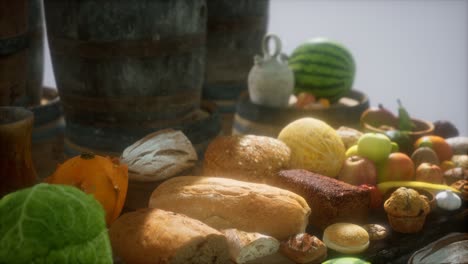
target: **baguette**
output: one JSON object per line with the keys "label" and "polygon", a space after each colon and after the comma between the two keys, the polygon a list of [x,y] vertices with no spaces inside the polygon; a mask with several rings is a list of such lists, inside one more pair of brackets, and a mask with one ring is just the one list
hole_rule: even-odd
{"label": "baguette", "polygon": [[133,212],[127,213],[118,218],[111,226],[109,230],[109,234],[113,250],[115,255],[126,263],[136,264],[141,263],[181,264],[190,263],[194,264],[198,263],[203,264],[211,263],[221,264],[228,263],[229,259],[228,248],[226,239],[223,234],[199,221],[180,214],[157,209],[143,209]]}
{"label": "baguette", "polygon": [[199,220],[218,230],[234,228],[248,232],[256,232],[275,237],[279,240],[285,239],[294,234],[304,232],[308,222],[308,218],[311,210],[303,198],[292,192],[264,184],[249,183],[226,178],[210,177],[181,176],[172,178],[164,182],[155,189],[150,198],[149,203],[149,208],[158,208],[184,214],[188,216]]}

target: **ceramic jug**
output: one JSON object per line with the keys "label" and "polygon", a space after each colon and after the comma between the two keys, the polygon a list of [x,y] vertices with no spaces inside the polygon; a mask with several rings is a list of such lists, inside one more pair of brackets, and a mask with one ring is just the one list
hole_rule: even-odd
{"label": "ceramic jug", "polygon": [[[289,67],[287,61],[287,56],[283,53],[281,53],[281,41],[277,35],[269,34],[264,37],[262,44],[263,56],[256,55],[254,58],[254,65],[250,71],[248,77],[248,87],[250,99],[253,103],[273,107],[287,107],[293,90],[294,82],[294,76],[292,71]],[[269,41],[272,40],[274,44],[274,50],[270,55]]]}

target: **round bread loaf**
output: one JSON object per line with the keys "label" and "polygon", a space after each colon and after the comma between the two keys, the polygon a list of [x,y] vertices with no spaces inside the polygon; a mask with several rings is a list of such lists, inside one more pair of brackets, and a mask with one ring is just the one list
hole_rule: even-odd
{"label": "round bread loaf", "polygon": [[226,238],[223,234],[199,221],[180,214],[158,209],[141,209],[136,211],[124,214],[115,221],[109,229],[109,234],[114,254],[126,263],[161,263],[174,264],[197,263],[206,263],[221,264],[228,263],[229,259],[228,246]]}
{"label": "round bread loaf", "polygon": [[271,137],[250,135],[242,136],[221,136],[212,141],[208,147],[205,153],[203,168],[203,175],[208,176],[223,177],[259,183],[269,183],[276,175],[278,171],[289,168],[290,155],[291,153],[289,147],[281,141]]}
{"label": "round bread loaf", "polygon": [[341,253],[350,254],[359,253],[364,251],[368,248],[369,244],[369,235],[365,229],[357,225],[349,223],[337,223],[327,227],[324,231],[323,236],[323,241],[327,247]]}

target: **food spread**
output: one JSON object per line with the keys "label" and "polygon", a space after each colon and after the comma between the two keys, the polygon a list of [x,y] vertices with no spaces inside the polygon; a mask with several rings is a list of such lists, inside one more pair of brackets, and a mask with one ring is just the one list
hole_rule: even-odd
{"label": "food spread", "polygon": [[[430,122],[413,118],[398,98],[397,116],[382,106],[367,109],[361,116],[359,128],[333,127],[323,120],[313,117],[314,111],[331,111],[352,89],[356,65],[350,51],[340,43],[323,38],[309,41],[300,46],[291,54],[289,70],[286,59],[272,58],[266,52],[264,60],[257,59],[249,91],[262,90],[255,97],[254,103],[270,102],[266,106],[304,111],[306,116],[289,121],[275,137],[262,135],[220,135],[209,142],[201,156],[182,131],[175,129],[158,129],[134,142],[118,155],[111,157],[89,153],[69,157],[43,182],[9,191],[0,201],[0,262],[62,262],[107,263],[122,261],[126,263],[276,263],[359,263],[378,262],[378,248],[400,238],[403,243],[413,235],[429,233],[433,241],[440,224],[463,222],[466,218],[468,163],[467,138],[459,135],[455,126],[446,120]],[[281,94],[280,101],[272,103],[270,85],[266,85],[268,62],[288,73],[288,89]],[[292,73],[295,79],[294,90],[290,86]]]}

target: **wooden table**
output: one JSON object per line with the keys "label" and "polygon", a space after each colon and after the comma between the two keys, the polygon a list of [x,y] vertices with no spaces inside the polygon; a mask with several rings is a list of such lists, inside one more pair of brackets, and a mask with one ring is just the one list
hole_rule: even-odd
{"label": "wooden table", "polygon": [[[466,201],[463,207],[457,211],[449,212],[445,212],[439,209],[435,210],[428,215],[423,230],[414,234],[403,234],[393,231],[389,225],[386,215],[383,209],[372,212],[368,222],[382,225],[389,228],[390,234],[386,239],[378,241],[371,241],[369,249],[358,255],[355,256],[373,263],[407,263],[408,260],[415,251],[452,232],[468,232],[467,222],[468,216],[468,207]],[[347,255],[328,249],[328,259],[345,256]],[[322,239],[322,232],[310,228],[306,231]]]}

